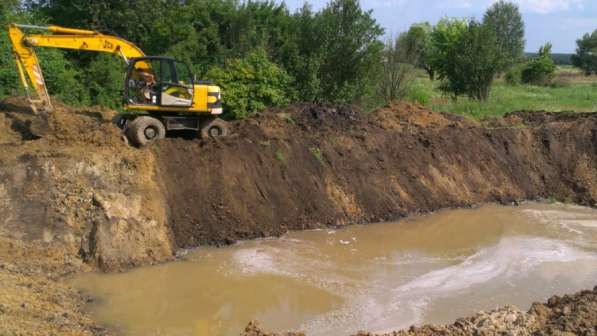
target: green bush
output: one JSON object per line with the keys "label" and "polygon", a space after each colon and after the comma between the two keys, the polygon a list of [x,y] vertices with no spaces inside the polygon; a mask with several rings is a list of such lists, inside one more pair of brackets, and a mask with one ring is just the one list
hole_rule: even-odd
{"label": "green bush", "polygon": [[[495,76],[502,67],[502,56],[497,48],[496,34],[491,26],[471,20],[467,24],[456,21],[451,22],[447,31],[451,33],[446,45],[439,43],[436,49],[445,49],[443,53],[444,59],[438,60],[436,68],[443,82],[440,86],[441,91],[451,94],[453,98],[463,95],[475,100],[484,101],[488,99]],[[442,32],[436,29],[433,34],[438,35]],[[441,39],[436,39],[436,42],[441,42]]]}
{"label": "green bush", "polygon": [[125,74],[125,66],[123,60],[117,56],[108,54],[96,54],[87,66],[84,75],[85,83],[88,83],[87,87],[90,97],[90,103],[93,105],[100,105],[115,109],[121,107],[123,85]]}
{"label": "green bush", "polygon": [[409,89],[405,98],[406,102],[407,101],[418,103],[422,105],[426,105],[430,103],[431,99],[431,94],[427,88],[423,86],[419,85],[412,85]]}
{"label": "green bush", "polygon": [[576,54],[573,55],[571,60],[572,60],[573,65],[583,70],[587,76],[593,73],[597,74],[597,29],[590,34],[585,34],[582,38],[577,40],[577,45]]}
{"label": "green bush", "polygon": [[538,85],[548,85],[553,78],[556,68],[555,62],[550,57],[546,56],[542,56],[528,62],[522,70],[521,74],[521,78],[523,83]]}
{"label": "green bush", "polygon": [[524,64],[520,64],[512,67],[507,71],[504,78],[506,82],[507,83],[511,85],[520,85],[522,82],[522,72],[525,65]]}
{"label": "green bush", "polygon": [[293,80],[284,70],[269,60],[265,52],[260,49],[250,53],[245,57],[228,61],[224,67],[212,67],[207,74],[207,78],[213,81],[223,89],[223,103],[227,116],[236,119],[241,119],[271,106],[280,106],[288,104],[296,95],[292,87]]}

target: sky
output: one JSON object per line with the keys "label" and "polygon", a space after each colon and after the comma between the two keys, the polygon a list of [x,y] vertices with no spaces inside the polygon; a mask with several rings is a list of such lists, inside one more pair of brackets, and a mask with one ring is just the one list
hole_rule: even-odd
{"label": "sky", "polygon": [[[573,53],[576,48],[576,40],[586,33],[591,32],[597,28],[597,0],[511,0],[519,5],[526,27],[526,51],[535,52],[546,42],[552,42],[554,53]],[[433,24],[443,17],[467,17],[481,20],[485,11],[495,0],[361,0],[361,6],[366,9],[372,9],[374,18],[385,28],[387,36],[394,36],[407,29],[413,23],[426,21]],[[302,7],[304,0],[283,0],[293,10]],[[329,0],[307,0],[316,9],[321,9]]]}

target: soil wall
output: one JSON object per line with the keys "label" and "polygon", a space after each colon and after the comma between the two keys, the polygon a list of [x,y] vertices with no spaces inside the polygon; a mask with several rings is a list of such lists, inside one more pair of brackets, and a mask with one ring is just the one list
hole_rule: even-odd
{"label": "soil wall", "polygon": [[33,135],[32,122],[39,118],[31,114],[22,100],[4,101],[0,107],[3,111],[0,127],[4,137],[0,145],[0,235],[20,240],[40,242],[47,245],[62,245],[67,251],[106,271],[126,269],[132,266],[167,260],[173,256],[173,243],[164,208],[164,201],[157,182],[154,157],[150,151],[142,151],[131,148],[121,141],[119,131],[110,124],[111,111],[96,112],[72,109],[59,105],[49,120],[49,131],[41,139]]}
{"label": "soil wall", "polygon": [[513,202],[519,200],[549,198],[589,205],[597,204],[597,114],[514,113],[503,119],[479,123],[448,115],[433,113],[415,105],[401,104],[364,115],[349,107],[305,105],[267,112],[248,120],[234,123],[233,137],[216,141],[170,138],[154,147],[169,220],[178,247],[187,247],[282,234],[287,230],[297,230],[349,224],[394,220],[411,213],[434,211],[441,208],[468,206],[485,202]]}

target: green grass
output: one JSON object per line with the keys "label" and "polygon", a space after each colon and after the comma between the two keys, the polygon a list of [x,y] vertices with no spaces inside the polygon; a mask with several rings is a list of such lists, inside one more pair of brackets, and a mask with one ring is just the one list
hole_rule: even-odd
{"label": "green grass", "polygon": [[286,160],[284,155],[280,150],[276,151],[275,156],[276,160],[277,160],[282,163],[286,163]]}
{"label": "green grass", "polygon": [[318,147],[312,147],[309,149],[312,154],[319,162],[323,164],[324,163],[323,159],[323,155],[321,151]]}
{"label": "green grass", "polygon": [[[554,85],[546,87],[541,86],[523,85],[512,86],[500,81],[496,81],[488,101],[482,102],[475,101],[462,96],[455,101],[444,95],[437,88],[439,81],[432,82],[428,79],[420,77],[416,79],[406,100],[419,102],[435,111],[448,112],[480,119],[487,117],[501,116],[509,112],[525,110],[558,112],[565,111],[588,112],[597,111],[597,81],[584,79],[571,81],[567,72],[566,76],[562,76],[566,81],[556,77]],[[567,70],[561,69],[562,74]]]}

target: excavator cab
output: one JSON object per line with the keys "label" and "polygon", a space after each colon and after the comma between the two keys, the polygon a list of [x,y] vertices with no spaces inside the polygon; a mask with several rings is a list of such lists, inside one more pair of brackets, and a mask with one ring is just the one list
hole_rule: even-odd
{"label": "excavator cab", "polygon": [[144,105],[170,107],[191,107],[193,103],[194,91],[194,83],[193,76],[186,64],[169,57],[143,57],[130,60],[127,73],[125,85],[125,103],[129,105]]}

